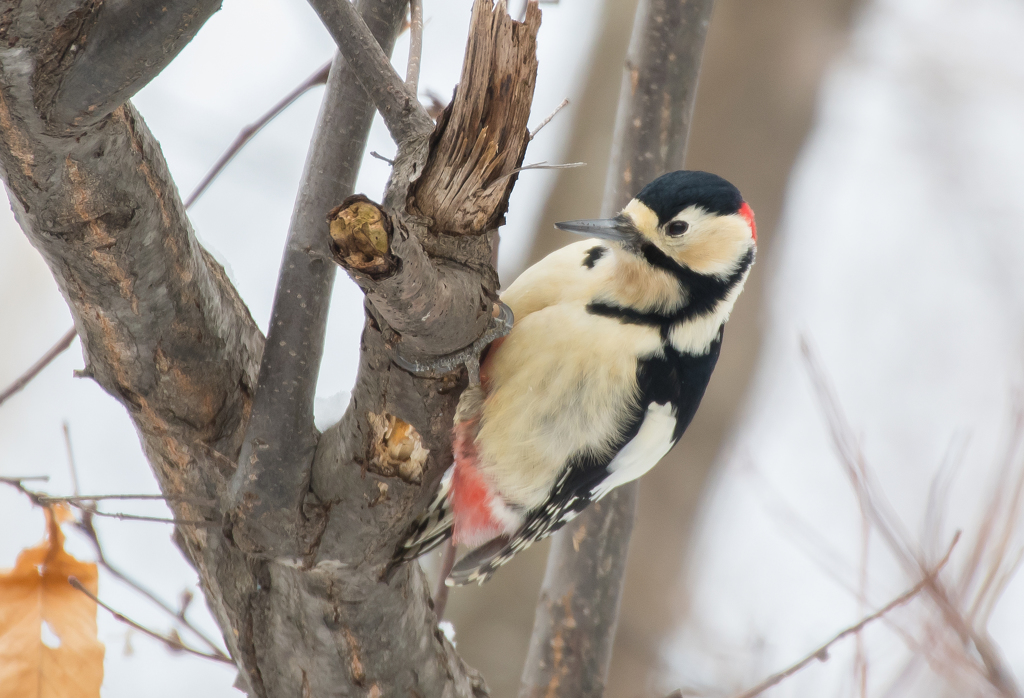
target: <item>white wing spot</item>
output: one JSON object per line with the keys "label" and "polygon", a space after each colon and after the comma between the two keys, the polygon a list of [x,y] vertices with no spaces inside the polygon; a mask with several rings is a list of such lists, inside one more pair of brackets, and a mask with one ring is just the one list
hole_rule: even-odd
{"label": "white wing spot", "polygon": [[651,469],[673,446],[673,436],[677,421],[674,408],[670,401],[664,404],[650,403],[638,433],[619,452],[608,465],[609,475],[593,489],[592,494],[595,502],[616,487],[636,479]]}

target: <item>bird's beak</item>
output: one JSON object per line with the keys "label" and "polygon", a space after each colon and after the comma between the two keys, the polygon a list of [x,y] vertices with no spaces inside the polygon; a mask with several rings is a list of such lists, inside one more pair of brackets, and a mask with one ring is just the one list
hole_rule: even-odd
{"label": "bird's beak", "polygon": [[584,236],[616,241],[627,242],[635,241],[639,237],[639,233],[630,219],[622,214],[614,218],[608,219],[579,220],[556,223],[556,228]]}

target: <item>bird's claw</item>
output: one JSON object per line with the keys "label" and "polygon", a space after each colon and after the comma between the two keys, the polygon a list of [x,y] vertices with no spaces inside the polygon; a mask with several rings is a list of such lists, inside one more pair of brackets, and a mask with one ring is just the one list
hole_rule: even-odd
{"label": "bird's claw", "polygon": [[403,355],[400,346],[396,347],[393,354],[393,360],[400,368],[419,376],[435,378],[455,370],[463,365],[467,367],[471,385],[479,383],[479,358],[484,349],[495,340],[508,334],[514,322],[514,317],[511,309],[499,300],[495,302],[496,314],[492,318],[485,332],[472,344],[458,351],[424,360],[411,360]]}

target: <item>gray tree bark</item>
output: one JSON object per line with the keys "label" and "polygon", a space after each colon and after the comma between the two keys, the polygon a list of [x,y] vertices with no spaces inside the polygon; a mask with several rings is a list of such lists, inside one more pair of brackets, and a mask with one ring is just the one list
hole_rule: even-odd
{"label": "gray tree bark", "polygon": [[[19,223],[48,263],[74,315],[91,377],[127,408],[165,494],[218,499],[233,514],[230,484],[254,406],[264,341],[226,275],[197,243],[157,144],[127,98],[174,56],[182,26],[170,21],[140,35],[137,54],[158,46],[152,70],[140,79],[134,73],[138,60],[120,61],[98,49],[92,59],[109,87],[89,99],[89,118],[54,106],[88,68],[82,47],[130,48],[100,41],[117,28],[105,24],[109,5],[86,1],[47,3],[26,0],[5,8],[0,25],[0,169]],[[361,473],[372,432],[365,427],[367,412],[353,413],[351,441],[341,440],[341,427],[318,442],[317,459],[341,472],[341,478],[292,498],[282,518],[303,523],[302,536],[287,541],[293,549],[262,551],[230,536],[238,526],[218,530],[221,512],[174,502],[177,519],[210,521],[211,527],[179,526],[176,541],[198,571],[209,604],[240,669],[240,684],[254,696],[372,693],[468,696],[486,692],[481,679],[464,665],[437,629],[426,584],[415,565],[402,569],[389,584],[379,583],[379,573],[425,490],[392,477]],[[379,330],[364,337],[363,369],[355,405],[377,402],[420,426],[437,476],[443,470],[454,397],[391,367]],[[326,295],[330,266],[322,250],[302,248],[305,230],[319,228],[321,248],[326,248],[328,197],[343,194],[345,184],[326,181],[323,208],[317,217],[299,201],[289,252],[317,274],[294,281]],[[342,143],[329,114],[321,118],[318,146],[332,150],[313,152],[307,174],[323,165],[344,173],[344,159],[359,161],[364,134]],[[401,2],[365,2],[359,7],[389,47],[404,8]],[[370,109],[345,61],[335,61],[326,107],[354,98]],[[203,3],[164,3],[185,16],[202,17]],[[316,344],[316,320],[308,320],[299,332],[299,344]],[[305,392],[289,404],[291,424],[302,424]],[[391,405],[382,386],[390,384],[409,410]],[[287,368],[272,362],[267,381],[287,379]],[[310,471],[313,453],[282,468]],[[39,84],[53,85],[53,95],[38,99]],[[316,440],[316,433],[298,431],[301,438]],[[373,35],[360,23],[361,39]],[[428,129],[420,139],[426,154]]]}

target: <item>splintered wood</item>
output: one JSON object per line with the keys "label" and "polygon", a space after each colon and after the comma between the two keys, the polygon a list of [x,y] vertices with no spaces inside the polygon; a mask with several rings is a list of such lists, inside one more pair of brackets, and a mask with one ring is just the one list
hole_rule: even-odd
{"label": "splintered wood", "polygon": [[492,7],[491,0],[476,0],[473,8],[469,35],[462,75],[454,99],[442,114],[432,135],[431,152],[423,173],[414,187],[412,204],[423,215],[433,220],[432,231],[462,235],[479,234],[499,226],[516,179],[514,172],[521,164],[529,140],[528,123],[537,71],[536,38],[542,15],[535,1],[529,2],[524,23],[513,20],[507,13],[505,0]]}

